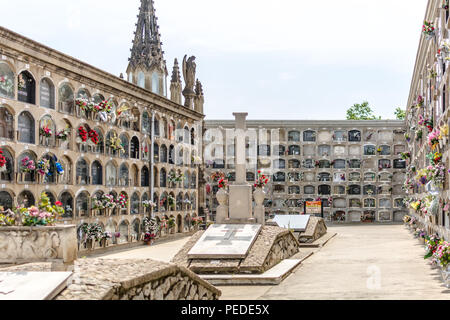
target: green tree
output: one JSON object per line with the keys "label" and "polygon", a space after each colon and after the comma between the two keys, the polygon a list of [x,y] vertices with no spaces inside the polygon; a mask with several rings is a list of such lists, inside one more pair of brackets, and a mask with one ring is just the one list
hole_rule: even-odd
{"label": "green tree", "polygon": [[400,120],[404,120],[406,116],[406,111],[402,109],[399,107],[397,108],[396,109],[394,113],[397,119]]}
{"label": "green tree", "polygon": [[381,118],[374,115],[372,110],[367,101],[362,102],[364,103],[359,104],[355,104],[347,110],[347,120],[380,120]]}

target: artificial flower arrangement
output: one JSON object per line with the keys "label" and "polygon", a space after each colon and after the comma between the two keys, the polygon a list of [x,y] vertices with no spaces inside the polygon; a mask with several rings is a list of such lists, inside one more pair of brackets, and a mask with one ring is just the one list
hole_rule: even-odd
{"label": "artificial flower arrangement", "polygon": [[400,153],[401,159],[406,160],[410,158],[411,158],[411,153],[409,152],[402,152]]}
{"label": "artificial flower arrangement", "polygon": [[218,183],[218,188],[221,189],[226,189],[228,186],[228,180],[226,180],[223,178],[219,180]]}
{"label": "artificial flower arrangement", "polygon": [[420,238],[425,239],[426,235],[426,233],[425,229],[421,228],[423,229],[418,229],[414,232],[414,236],[417,238]]}
{"label": "artificial flower arrangement", "polygon": [[40,128],[40,135],[47,138],[51,137],[53,133],[52,132],[51,127],[50,129],[48,125],[44,125],[44,126]]}
{"label": "artificial flower arrangement", "polygon": [[122,209],[123,209],[127,208],[128,202],[128,200],[125,194],[124,195],[123,193],[119,195],[116,202],[117,206],[118,207]]}
{"label": "artificial flower arrangement", "polygon": [[[411,193],[409,192],[414,190],[414,185],[415,185],[413,180],[409,178],[407,178],[404,183],[402,187],[402,191],[403,190],[407,193]],[[412,193],[414,192],[410,192]]]}
{"label": "artificial flower arrangement", "polygon": [[225,176],[223,172],[217,171],[215,172],[211,175],[211,180],[215,182],[219,182],[218,181],[225,178]]}
{"label": "artificial flower arrangement", "polygon": [[447,268],[447,267],[450,262],[450,243],[446,241],[441,240],[437,246],[437,247],[433,254],[433,258],[435,258],[440,264],[443,268]]}
{"label": "artificial flower arrangement", "polygon": [[423,136],[423,132],[420,130],[421,131],[417,131],[415,140],[417,141],[421,140]]}
{"label": "artificial flower arrangement", "polygon": [[36,167],[34,161],[27,156],[25,156],[21,161],[21,166],[20,171],[23,173],[30,173],[35,171],[36,169]]}
{"label": "artificial flower arrangement", "polygon": [[98,133],[94,130],[90,130],[88,134],[88,136],[90,140],[94,145],[98,145],[99,141],[99,137]]}
{"label": "artificial flower arrangement", "polygon": [[90,224],[85,224],[81,227],[83,232],[84,237],[83,238],[83,243],[85,243],[89,240],[92,240],[97,241],[101,240],[107,236],[102,227],[97,223],[92,223]]}
{"label": "artificial flower arrangement", "polygon": [[411,139],[409,134],[407,133],[404,134],[404,135],[407,142],[410,142]]}
{"label": "artificial flower arrangement", "polygon": [[57,174],[61,176],[62,175],[64,174],[64,169],[60,162],[55,162],[55,166]]}
{"label": "artificial flower arrangement", "polygon": [[176,224],[175,223],[175,218],[171,217],[167,220],[167,226],[169,230],[174,228]]}
{"label": "artificial flower arrangement", "polygon": [[264,187],[268,184],[269,180],[270,179],[263,174],[262,174],[260,170],[258,172],[258,177],[254,185],[255,188],[262,188]]}
{"label": "artificial flower arrangement", "polygon": [[156,207],[156,203],[155,203],[151,200],[146,200],[142,201],[142,203],[143,207],[147,208],[152,207],[152,208]]}
{"label": "artificial flower arrangement", "polygon": [[416,107],[422,107],[424,102],[424,98],[420,95],[419,95],[416,100]]}
{"label": "artificial flower arrangement", "polygon": [[107,209],[114,209],[117,205],[116,201],[114,197],[114,195],[110,194],[103,194],[101,199],[103,206]]}
{"label": "artificial flower arrangement", "polygon": [[432,236],[427,236],[425,242],[426,242],[426,246],[427,252],[424,257],[424,259],[427,259],[432,257],[438,246],[441,240],[437,235],[430,235]]}
{"label": "artificial flower arrangement", "polygon": [[192,220],[193,225],[196,226],[194,225],[199,225],[203,223],[203,218],[201,217],[193,217]]}
{"label": "artificial flower arrangement", "polygon": [[432,22],[430,21],[425,20],[423,24],[422,29],[423,34],[428,38],[426,39],[431,39],[431,37],[433,37],[435,33],[435,28]]}
{"label": "artificial flower arrangement", "polygon": [[4,207],[0,206],[0,227],[5,226],[13,226],[15,225],[16,217],[15,213],[11,210],[9,209],[5,210]]}
{"label": "artificial flower arrangement", "polygon": [[0,172],[5,172],[7,170],[6,165],[7,162],[6,157],[3,156],[3,151],[0,147]]}
{"label": "artificial flower arrangement", "polygon": [[412,207],[415,211],[419,211],[419,210],[421,206],[421,200],[416,201],[411,203],[411,209]]}
{"label": "artificial flower arrangement", "polygon": [[111,138],[110,138],[108,142],[109,142],[109,147],[114,150],[117,151],[121,152],[125,152],[125,150],[122,144],[121,140],[117,135],[115,132]]}
{"label": "artificial flower arrangement", "polygon": [[4,76],[0,76],[0,89],[4,90],[9,95],[13,94],[14,82],[12,79],[10,79],[3,75]]}
{"label": "artificial flower arrangement", "polygon": [[433,152],[428,154],[425,157],[431,161],[436,165],[441,162],[442,158],[442,153],[435,152],[434,154]]}
{"label": "artificial flower arrangement", "polygon": [[90,111],[94,110],[93,109],[93,104],[87,99],[81,98],[77,98],[75,101],[75,105],[80,108],[83,112]]}
{"label": "artificial flower arrangement", "polygon": [[184,180],[184,175],[183,173],[179,173],[171,172],[168,176],[168,182],[172,183],[176,183],[181,182]]}
{"label": "artificial flower arrangement", "polygon": [[70,129],[67,125],[66,128],[62,130],[57,132],[55,136],[57,140],[58,139],[64,141],[68,140],[67,139],[70,134]]}
{"label": "artificial flower arrangement", "polygon": [[41,159],[37,164],[36,170],[38,174],[39,174],[42,176],[47,175],[51,175],[50,172],[50,160],[48,159]]}
{"label": "artificial flower arrangement", "polygon": [[165,228],[163,229],[167,229],[167,219],[163,216],[160,221],[159,224],[160,229]]}
{"label": "artificial flower arrangement", "polygon": [[16,209],[16,214],[22,214],[22,224],[25,226],[39,226],[54,225],[57,219],[65,213],[64,209],[61,202],[57,201],[55,205],[51,205],[50,200],[46,193],[42,191],[40,201],[38,207],[32,206],[30,208],[20,207]]}
{"label": "artificial flower arrangement", "polygon": [[79,143],[83,143],[87,141],[88,137],[88,133],[83,126],[80,126],[78,129],[79,138],[78,136],[77,141]]}
{"label": "artificial flower arrangement", "polygon": [[405,215],[403,218],[403,222],[406,224],[410,221],[411,217],[409,215]]}
{"label": "artificial flower arrangement", "polygon": [[426,127],[428,130],[428,132],[432,132],[433,130],[433,120],[428,118],[423,118],[422,114],[421,116],[420,114],[418,118],[418,122],[419,126]]}
{"label": "artificial flower arrangement", "polygon": [[104,100],[93,106],[93,110],[97,112],[103,112],[108,113],[108,114],[112,112],[112,107],[113,107],[112,103],[108,100]]}
{"label": "artificial flower arrangement", "polygon": [[21,90],[25,90],[26,88],[26,84],[25,79],[24,79],[22,74],[19,74],[18,79],[18,89]]}
{"label": "artificial flower arrangement", "polygon": [[168,195],[167,199],[169,207],[174,208],[175,206],[175,201],[176,201],[174,197],[172,195]]}
{"label": "artificial flower arrangement", "polygon": [[154,239],[156,238],[158,232],[160,227],[159,227],[156,219],[155,218],[145,217],[143,221],[144,231],[145,232],[144,237],[144,242],[149,242]]}
{"label": "artificial flower arrangement", "polygon": [[439,129],[434,129],[427,137],[427,142],[431,149],[434,150],[437,146],[439,143],[439,139],[440,133]]}
{"label": "artificial flower arrangement", "polygon": [[97,210],[101,210],[105,209],[105,206],[102,200],[103,195],[98,195],[100,196],[96,196],[92,197],[92,209]]}

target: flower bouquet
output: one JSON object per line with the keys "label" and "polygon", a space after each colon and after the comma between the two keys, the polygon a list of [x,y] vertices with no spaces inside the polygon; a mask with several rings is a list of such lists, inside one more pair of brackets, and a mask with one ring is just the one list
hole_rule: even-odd
{"label": "flower bouquet", "polygon": [[181,182],[184,180],[184,174],[182,173],[179,174],[172,172],[168,174],[168,182],[172,183],[176,183]]}
{"label": "flower bouquet", "polygon": [[50,138],[52,136],[52,132],[51,128],[50,128],[46,125],[41,128],[40,129],[40,136],[42,136],[46,138]]}
{"label": "flower bouquet", "polygon": [[431,149],[432,150],[434,150],[439,143],[439,139],[440,133],[439,129],[434,129],[427,137],[427,142]]}
{"label": "flower bouquet", "polygon": [[142,201],[142,203],[143,207],[147,208],[152,207],[152,208],[156,207],[156,203],[155,203],[151,200],[146,200]]}
{"label": "flower bouquet", "polygon": [[8,78],[4,76],[0,76],[0,89],[6,91],[7,95],[12,95],[14,88],[14,84],[13,80]]}
{"label": "flower bouquet", "polygon": [[218,182],[218,188],[221,189],[226,189],[228,186],[228,180],[226,180],[223,178],[221,178]]}
{"label": "flower bouquet", "polygon": [[422,27],[422,32],[427,40],[431,40],[435,35],[435,27],[434,27],[432,22],[430,21],[424,21],[424,23]]}
{"label": "flower bouquet", "polygon": [[450,243],[446,241],[440,241],[436,248],[436,249],[433,254],[433,257],[437,259],[443,268],[447,268],[448,265],[450,261]]}
{"label": "flower bouquet", "polygon": [[3,156],[3,151],[0,147],[0,173],[3,172],[5,172],[7,169],[6,165],[7,161],[6,157]]}
{"label": "flower bouquet", "polygon": [[33,160],[29,159],[29,157],[25,156],[21,161],[21,169],[20,167],[21,172],[25,173],[29,173],[34,172],[35,168],[36,170],[35,164]]}
{"label": "flower bouquet", "polygon": [[86,142],[88,138],[88,134],[84,127],[82,126],[81,125],[78,129],[78,135],[77,142],[80,143],[84,143]]}
{"label": "flower bouquet", "polygon": [[117,199],[116,203],[117,207],[121,208],[122,209],[126,209],[128,204],[128,200],[125,194],[120,194]]}
{"label": "flower bouquet", "polygon": [[94,130],[90,130],[88,134],[88,136],[90,140],[94,145],[98,145],[99,141],[99,137],[98,133]]}
{"label": "flower bouquet", "polygon": [[410,158],[411,158],[411,153],[409,152],[402,152],[400,153],[401,159],[406,160]]}
{"label": "flower bouquet", "polygon": [[265,175],[260,172],[262,171],[258,171],[258,177],[254,185],[255,188],[262,188],[268,184],[269,180],[269,178],[265,176]]}
{"label": "flower bouquet", "polygon": [[426,158],[433,162],[436,165],[441,162],[442,158],[442,153],[434,152],[436,153],[430,153],[426,155]]}
{"label": "flower bouquet", "polygon": [[56,202],[55,205],[51,205],[50,200],[45,192],[41,193],[41,198],[38,207],[33,206],[29,208],[21,207],[17,208],[17,214],[21,214],[22,218],[22,222],[24,226],[39,226],[54,225],[57,219],[64,214],[64,210],[60,201]]}
{"label": "flower bouquet", "polygon": [[42,159],[37,163],[37,167],[36,169],[38,174],[39,174],[42,176],[47,175],[51,175],[50,170],[50,160],[48,159]]}
{"label": "flower bouquet", "polygon": [[62,130],[57,132],[55,136],[57,140],[58,139],[64,141],[66,141],[70,133],[70,129],[71,128],[67,127],[66,128]]}

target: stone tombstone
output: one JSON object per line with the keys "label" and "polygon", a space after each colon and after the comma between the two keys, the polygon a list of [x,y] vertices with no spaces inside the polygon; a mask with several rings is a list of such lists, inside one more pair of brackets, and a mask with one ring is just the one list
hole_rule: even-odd
{"label": "stone tombstone", "polygon": [[280,227],[294,230],[294,232],[302,232],[306,230],[309,221],[311,216],[309,215],[276,215],[273,219],[274,222]]}
{"label": "stone tombstone", "polygon": [[67,287],[71,280],[72,276],[72,272],[0,272],[0,300],[51,300]]}
{"label": "stone tombstone", "polygon": [[257,237],[263,225],[255,224],[214,224],[207,229],[188,253],[188,259],[204,259],[225,258],[238,259],[245,258],[247,254]]}
{"label": "stone tombstone", "polygon": [[249,113],[232,113],[235,117],[236,143],[235,149],[236,173],[236,180],[234,184],[229,186],[229,222],[244,223],[255,223],[252,212],[253,208],[252,197],[252,186],[246,182],[246,155],[245,144],[246,118]]}

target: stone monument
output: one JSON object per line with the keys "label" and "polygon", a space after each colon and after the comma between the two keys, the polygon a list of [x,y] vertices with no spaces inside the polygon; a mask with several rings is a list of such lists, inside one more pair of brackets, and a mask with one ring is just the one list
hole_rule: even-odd
{"label": "stone monument", "polygon": [[[252,186],[246,182],[246,155],[245,151],[246,119],[247,113],[232,113],[235,117],[235,152],[236,180],[234,184],[229,186],[229,194],[223,188],[218,191],[216,196],[219,203],[216,216],[216,224],[211,225],[206,231],[199,231],[195,234],[191,238],[174,258],[172,262],[188,268],[213,284],[279,284],[302,260],[290,258],[299,252],[300,244],[292,232],[287,229],[276,226],[265,226],[264,208],[263,204],[265,193],[258,187],[252,195]],[[255,206],[253,206],[253,196],[255,200]]]}

